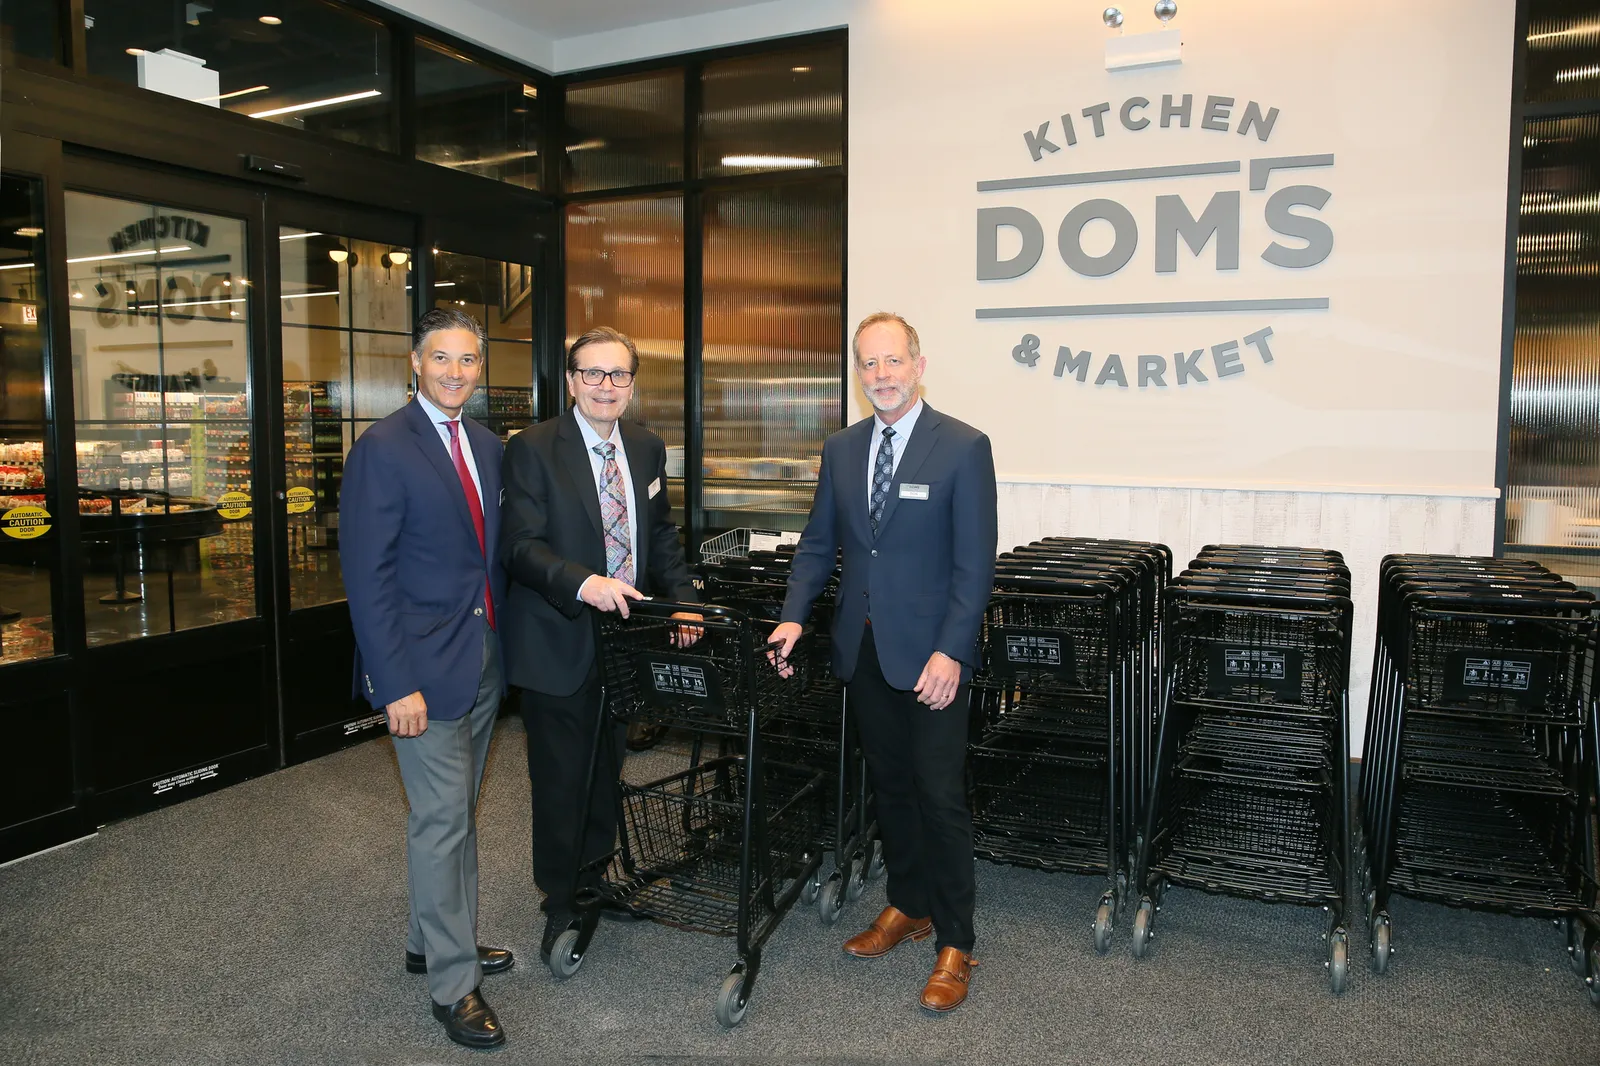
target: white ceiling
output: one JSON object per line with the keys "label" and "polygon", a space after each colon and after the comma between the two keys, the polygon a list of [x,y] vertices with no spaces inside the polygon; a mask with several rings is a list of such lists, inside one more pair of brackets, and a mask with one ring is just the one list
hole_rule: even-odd
{"label": "white ceiling", "polygon": [[556,40],[750,6],[760,0],[470,0],[474,5],[548,38]]}

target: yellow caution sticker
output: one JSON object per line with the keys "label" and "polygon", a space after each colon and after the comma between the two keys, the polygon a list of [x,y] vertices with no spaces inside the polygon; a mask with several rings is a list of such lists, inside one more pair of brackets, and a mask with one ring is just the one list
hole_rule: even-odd
{"label": "yellow caution sticker", "polygon": [[231,491],[223,494],[217,499],[218,512],[224,519],[235,520],[245,518],[251,514],[252,508],[251,496],[243,492]]}
{"label": "yellow caution sticker", "polygon": [[10,508],[0,515],[0,530],[10,537],[21,540],[35,539],[49,532],[52,527],[50,514],[45,508],[32,505]]}
{"label": "yellow caution sticker", "polygon": [[294,487],[288,489],[286,493],[286,508],[289,514],[301,514],[312,510],[315,504],[314,492],[311,488],[303,487]]}

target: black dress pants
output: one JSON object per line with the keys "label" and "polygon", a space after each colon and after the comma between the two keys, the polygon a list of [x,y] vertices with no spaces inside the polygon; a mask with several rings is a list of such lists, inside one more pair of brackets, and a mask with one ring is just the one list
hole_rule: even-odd
{"label": "black dress pants", "polygon": [[955,947],[969,954],[973,948],[975,884],[972,823],[966,792],[969,693],[967,684],[960,685],[952,704],[938,711],[918,702],[916,692],[892,688],[883,677],[870,624],[866,626],[856,670],[847,688],[868,766],[887,872],[888,902],[912,918],[932,917],[938,948]]}
{"label": "black dress pants", "polygon": [[[521,691],[521,710],[527,737],[527,758],[532,800],[532,864],[535,883],[546,896],[541,909],[559,919],[570,917],[575,908],[573,894],[579,867],[609,854],[615,849],[620,770],[626,742],[626,726],[607,724],[590,796],[588,815],[579,843],[582,789],[589,772],[601,706],[601,685],[594,667],[575,694],[554,696],[525,689]],[[584,872],[583,887],[598,886],[604,867]]]}

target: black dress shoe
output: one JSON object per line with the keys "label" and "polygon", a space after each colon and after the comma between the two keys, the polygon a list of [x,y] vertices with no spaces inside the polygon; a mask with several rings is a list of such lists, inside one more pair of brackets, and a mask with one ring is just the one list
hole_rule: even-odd
{"label": "black dress shoe", "polygon": [[472,1048],[489,1048],[504,1045],[505,1035],[492,1008],[486,1002],[479,991],[476,989],[449,1007],[434,1003],[432,1009],[435,1018],[443,1023],[450,1039],[459,1044]]}
{"label": "black dress shoe", "polygon": [[[514,956],[510,950],[479,945],[477,949],[481,970],[484,975],[493,975],[510,969],[514,964]],[[407,950],[405,964],[408,973],[418,975],[427,973],[426,955],[411,952]]]}

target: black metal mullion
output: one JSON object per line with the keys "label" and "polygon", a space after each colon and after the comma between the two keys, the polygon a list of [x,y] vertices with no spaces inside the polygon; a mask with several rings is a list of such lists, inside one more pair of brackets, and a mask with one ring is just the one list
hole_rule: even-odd
{"label": "black metal mullion", "polygon": [[1517,285],[1517,244],[1520,227],[1522,175],[1522,146],[1527,118],[1525,105],[1529,0],[1518,0],[1516,13],[1509,139],[1507,203],[1502,329],[1501,378],[1498,410],[1495,470],[1495,483],[1499,491],[1495,502],[1494,555],[1504,555],[1506,543],[1505,530],[1509,484],[1509,464],[1512,394],[1515,360]]}
{"label": "black metal mullion", "polygon": [[[704,194],[700,190],[684,188],[684,535],[690,560],[698,561],[698,548],[706,527],[703,494],[704,417],[703,340],[704,284],[703,268],[704,230]],[[690,63],[684,71],[684,101],[685,105],[683,174],[691,180],[698,176],[701,145],[700,121],[703,104],[703,63]]]}
{"label": "black metal mullion", "polygon": [[279,213],[271,197],[263,193],[252,221],[259,230],[259,240],[246,244],[251,280],[246,293],[251,349],[252,382],[261,386],[253,389],[253,423],[258,440],[253,446],[255,498],[265,504],[256,506],[257,593],[263,616],[269,620],[269,660],[275,673],[277,703],[276,728],[268,743],[276,766],[286,765],[287,745],[286,662],[289,644],[288,617],[291,606],[291,568],[286,504],[287,458],[282,347],[281,252]]}

